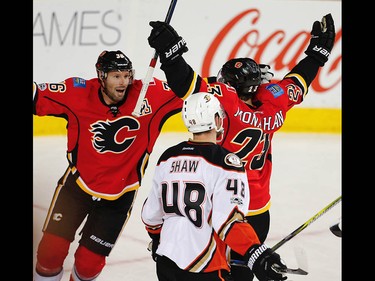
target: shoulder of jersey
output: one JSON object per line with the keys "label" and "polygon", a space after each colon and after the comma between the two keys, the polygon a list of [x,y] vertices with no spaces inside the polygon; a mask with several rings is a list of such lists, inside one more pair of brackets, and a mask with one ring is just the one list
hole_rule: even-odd
{"label": "shoulder of jersey", "polygon": [[231,153],[226,154],[224,160],[225,164],[228,164],[226,165],[236,167],[238,168],[242,168],[243,166],[243,164],[240,158],[235,154],[230,152]]}
{"label": "shoulder of jersey", "polygon": [[201,157],[214,165],[221,166],[226,169],[231,168],[229,169],[242,170],[243,168],[243,164],[240,158],[235,154],[227,150],[219,145],[213,145],[201,144],[197,145],[191,144],[185,141],[178,144],[169,148],[161,155],[159,159],[159,163],[165,161],[171,157],[183,155],[191,156],[196,157]]}
{"label": "shoulder of jersey", "polygon": [[281,86],[280,84],[276,83],[267,83],[265,84],[261,84],[259,90],[257,91],[267,91],[271,93],[274,98],[276,98],[284,94],[284,90]]}

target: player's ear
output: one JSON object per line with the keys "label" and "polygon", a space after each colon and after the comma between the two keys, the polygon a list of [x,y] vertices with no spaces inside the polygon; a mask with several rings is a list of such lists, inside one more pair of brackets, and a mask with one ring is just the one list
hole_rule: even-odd
{"label": "player's ear", "polygon": [[215,120],[216,128],[223,128],[223,125],[224,119],[222,118],[217,114],[215,116]]}
{"label": "player's ear", "polygon": [[219,128],[221,124],[221,119],[218,115],[217,113],[215,116],[215,124],[217,128]]}

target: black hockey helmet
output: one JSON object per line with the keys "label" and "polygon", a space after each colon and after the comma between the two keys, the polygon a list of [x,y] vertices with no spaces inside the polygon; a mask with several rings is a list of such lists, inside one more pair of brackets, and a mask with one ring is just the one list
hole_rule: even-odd
{"label": "black hockey helmet", "polygon": [[122,71],[127,70],[131,73],[132,77],[134,75],[134,71],[132,67],[132,63],[128,57],[122,52],[120,50],[114,51],[108,51],[104,50],[99,56],[97,61],[95,65],[98,75],[101,78],[105,78],[108,72],[115,71]]}
{"label": "black hockey helmet", "polygon": [[235,59],[228,60],[222,67],[217,77],[217,81],[222,82],[228,84],[236,89],[238,96],[242,99],[246,100],[254,96],[258,88],[261,83],[261,71],[259,66],[253,59],[249,58],[233,58]]}

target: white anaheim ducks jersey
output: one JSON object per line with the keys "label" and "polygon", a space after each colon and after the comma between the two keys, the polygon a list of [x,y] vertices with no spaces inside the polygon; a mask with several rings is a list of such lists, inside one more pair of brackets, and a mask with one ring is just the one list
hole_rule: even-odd
{"label": "white anaheim ducks jersey", "polygon": [[166,150],[159,159],[156,167],[151,189],[148,197],[144,203],[141,214],[143,223],[150,232],[155,233],[155,229],[160,229],[160,243],[157,250],[157,254],[166,256],[173,261],[182,269],[194,272],[210,272],[214,270],[228,269],[225,251],[227,245],[240,253],[244,253],[255,243],[260,243],[251,226],[243,221],[248,209],[249,197],[248,183],[245,171],[240,158],[217,144],[196,142],[190,140],[181,143]]}

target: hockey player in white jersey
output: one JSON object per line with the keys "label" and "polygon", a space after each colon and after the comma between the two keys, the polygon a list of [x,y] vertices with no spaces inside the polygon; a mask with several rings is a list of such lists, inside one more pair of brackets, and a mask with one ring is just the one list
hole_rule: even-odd
{"label": "hockey player in white jersey", "polygon": [[183,121],[189,132],[193,133],[193,137],[167,149],[160,157],[156,166],[150,192],[142,207],[141,217],[152,240],[152,256],[156,263],[156,271],[159,281],[188,281],[192,280],[207,281],[226,280],[229,274],[229,269],[226,252],[228,246],[247,258],[249,266],[260,281],[273,280],[286,280],[287,276],[282,273],[286,266],[277,253],[273,252],[265,244],[261,244],[253,228],[244,221],[249,201],[249,194],[248,183],[243,165],[239,157],[217,144],[216,141],[223,132],[223,123],[224,113],[219,101],[215,96],[208,93],[196,93],[188,97],[184,102],[182,112]]}

